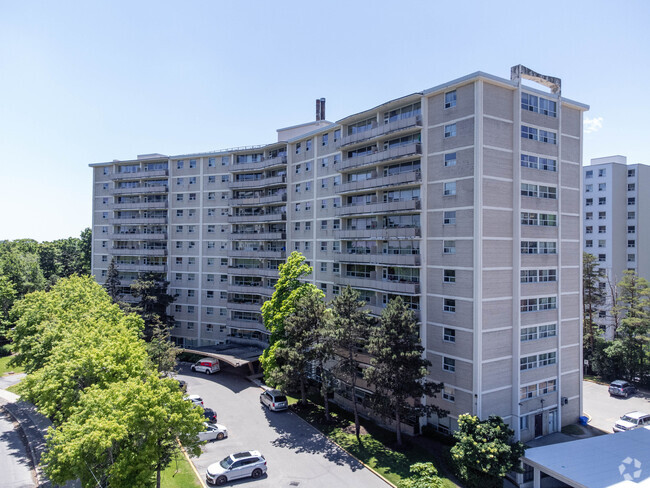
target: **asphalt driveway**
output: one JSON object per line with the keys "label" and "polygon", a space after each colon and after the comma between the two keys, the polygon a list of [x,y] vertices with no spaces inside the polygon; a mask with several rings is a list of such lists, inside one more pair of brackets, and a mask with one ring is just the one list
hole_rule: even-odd
{"label": "asphalt driveway", "polygon": [[213,375],[190,372],[187,366],[183,367],[177,378],[187,381],[189,394],[198,394],[203,398],[205,406],[216,410],[219,423],[227,427],[229,435],[227,439],[206,444],[202,456],[192,459],[202,477],[208,466],[234,452],[254,449],[259,451],[267,458],[268,473],[259,480],[248,479],[232,481],[228,486],[246,485],[255,488],[349,488],[387,488],[389,485],[328,440],[315,429],[291,412],[270,412],[261,406],[259,399],[261,389],[230,368]]}
{"label": "asphalt driveway", "polygon": [[588,381],[583,381],[583,411],[591,417],[590,425],[611,434],[614,423],[624,414],[633,411],[640,411],[646,413],[650,413],[650,395],[644,392],[637,392],[635,395],[628,398],[610,396],[608,392],[608,385],[603,385]]}

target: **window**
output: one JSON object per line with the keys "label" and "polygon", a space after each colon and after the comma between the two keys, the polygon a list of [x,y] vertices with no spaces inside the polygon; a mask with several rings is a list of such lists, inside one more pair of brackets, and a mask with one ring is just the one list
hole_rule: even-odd
{"label": "window", "polygon": [[599,254],[598,257],[598,261],[601,262],[606,262],[606,254]]}
{"label": "window", "polygon": [[453,313],[457,312],[456,311],[456,300],[454,299],[444,299],[443,306],[443,311]]}
{"label": "window", "polygon": [[539,333],[538,334],[539,338],[555,337],[557,332],[557,325],[555,324],[550,324],[546,325],[540,325],[538,328]]}
{"label": "window", "polygon": [[521,138],[552,144],[556,144],[558,142],[556,140],[557,136],[555,132],[541,129],[538,129],[522,125],[521,128]]}
{"label": "window", "polygon": [[627,243],[627,247],[630,248],[635,248],[635,240],[628,240]]}
{"label": "window", "polygon": [[327,229],[328,221],[326,220],[322,220],[321,223],[321,230],[325,230]]}
{"label": "window", "polygon": [[442,392],[442,398],[448,401],[453,402],[455,401],[455,389],[451,387],[447,386],[444,386]]}
{"label": "window", "polygon": [[305,172],[309,172],[311,171],[312,163],[310,162],[306,162],[305,165]]}
{"label": "window", "polygon": [[457,128],[455,123],[453,124],[449,124],[444,126],[444,137],[447,138],[451,137],[455,137],[456,135]]}
{"label": "window", "polygon": [[533,369],[537,367],[537,357],[538,356],[534,355],[532,356],[524,357],[520,359],[520,370],[523,371],[530,369]]}
{"label": "window", "polygon": [[593,218],[593,212],[586,212],[585,216],[585,220],[592,220]]}
{"label": "window", "polygon": [[443,270],[443,282],[448,283],[455,283],[456,281],[456,271],[454,270]]}
{"label": "window", "polygon": [[298,163],[295,167],[295,174],[300,174],[301,170],[301,165],[299,164]]}
{"label": "window", "polygon": [[306,183],[305,181],[305,191],[307,192],[311,190],[311,182],[307,181]]}
{"label": "window", "polygon": [[598,228],[598,232],[599,234],[603,234],[606,233],[606,226],[599,226]]}
{"label": "window", "polygon": [[630,234],[635,234],[635,226],[627,226],[627,233]]}
{"label": "window", "polygon": [[208,200],[214,200],[216,199],[216,195],[215,192],[209,192],[208,195]]}
{"label": "window", "polygon": [[221,178],[221,182],[223,183],[227,183],[229,180],[229,175],[222,175]]}
{"label": "window", "polygon": [[557,170],[557,165],[556,160],[529,155],[523,154],[521,156],[521,166],[536,169],[554,172],[558,171]]}
{"label": "window", "polygon": [[457,154],[458,153],[455,152],[451,153],[445,154],[444,159],[444,166],[447,167],[451,166],[455,166],[457,161]]}
{"label": "window", "polygon": [[627,254],[627,262],[635,262],[635,254]]}
{"label": "window", "polygon": [[456,182],[446,182],[448,183],[444,183],[444,193],[443,191],[444,196],[449,196],[456,195]]}
{"label": "window", "polygon": [[605,220],[606,218],[606,212],[602,211],[603,212],[599,212],[598,218],[600,219],[598,220]]}
{"label": "window", "polygon": [[593,184],[587,184],[585,187],[585,192],[593,192]]}
{"label": "window", "polygon": [[629,197],[627,200],[627,205],[635,205],[636,201],[635,197]]}
{"label": "window", "polygon": [[294,207],[295,211],[295,212],[299,212],[300,210],[300,203],[296,203]]}
{"label": "window", "polygon": [[327,263],[325,262],[321,262],[320,267],[320,271],[323,272],[327,272]]}
{"label": "window", "polygon": [[294,231],[300,231],[301,223],[299,222],[295,222],[294,225]]}
{"label": "window", "polygon": [[456,211],[445,211],[443,215],[443,225],[449,225],[456,224]]}
{"label": "window", "polygon": [[326,189],[328,187],[328,183],[326,178],[323,178],[321,181],[321,188]]}
{"label": "window", "polygon": [[300,154],[301,152],[301,147],[302,147],[300,142],[299,141],[296,145],[295,150],[295,154]]}
{"label": "window", "polygon": [[[521,416],[520,419],[520,430],[527,430],[529,429],[529,425],[528,420],[529,416],[525,415],[527,416]],[[533,479],[532,477],[530,480],[526,480],[528,481],[532,481]],[[528,467],[529,466],[525,464],[524,466]]]}
{"label": "window", "polygon": [[557,307],[556,301],[557,301],[556,297],[545,297],[539,299],[539,310],[555,310]]}
{"label": "window", "polygon": [[333,244],[332,248],[333,252],[340,252],[340,241],[334,241]]}
{"label": "window", "polygon": [[296,184],[295,187],[295,193],[300,193],[301,191],[301,186],[300,184]]}
{"label": "window", "polygon": [[304,249],[305,251],[309,251],[311,247],[311,243],[309,241],[305,241],[307,242],[304,242]]}
{"label": "window", "polygon": [[189,161],[189,168],[193,169],[196,168],[197,162],[197,161],[192,159],[192,160]]}
{"label": "window", "polygon": [[446,109],[448,108],[455,107],[457,102],[457,93],[455,90],[450,92],[445,93],[445,103],[444,108]]}
{"label": "window", "polygon": [[585,172],[585,178],[588,179],[593,178],[593,170],[589,170]]}
{"label": "window", "polygon": [[557,103],[554,101],[534,95],[526,93],[522,93],[521,102],[521,107],[522,109],[538,113],[552,117],[556,117],[557,111]]}
{"label": "window", "polygon": [[443,358],[443,370],[451,373],[455,372],[455,359],[444,357]]}
{"label": "window", "polygon": [[332,272],[336,274],[336,273],[340,273],[340,263],[333,263],[332,266]]}
{"label": "window", "polygon": [[606,191],[606,183],[599,183],[598,188],[599,191]]}
{"label": "window", "polygon": [[545,353],[539,354],[538,359],[539,363],[539,367],[541,367],[554,364],[556,363],[556,353],[554,352],[548,352],[550,353]]}
{"label": "window", "polygon": [[184,166],[184,161],[180,160],[178,161],[177,162],[177,169],[182,169]]}
{"label": "window", "polygon": [[533,398],[537,396],[537,386],[538,385],[535,384],[526,386],[520,388],[520,400],[523,400]]}
{"label": "window", "polygon": [[635,177],[635,169],[628,169],[627,176],[630,177]]}
{"label": "window", "polygon": [[445,240],[447,241],[443,241],[443,253],[446,254],[456,254],[456,241],[454,240]]}
{"label": "window", "polygon": [[208,167],[212,168],[216,166],[216,158],[211,157],[213,158],[208,158]]}
{"label": "window", "polygon": [[328,141],[329,135],[328,133],[321,135],[321,145],[324,146],[328,145]]}
{"label": "window", "polygon": [[636,215],[635,211],[629,211],[628,210],[627,215],[628,220],[634,220],[636,216]]}
{"label": "window", "polygon": [[594,247],[593,246],[593,240],[586,240],[585,243],[586,241],[585,247],[590,248]]}
{"label": "window", "polygon": [[590,234],[593,232],[593,226],[586,226],[585,233]]}
{"label": "window", "polygon": [[321,252],[327,252],[327,246],[328,248],[327,242],[321,242],[320,244],[320,248]]}
{"label": "window", "polygon": [[585,205],[588,206],[592,206],[593,204],[593,198],[587,198],[585,201]]}
{"label": "window", "polygon": [[536,340],[538,337],[538,331],[537,327],[524,327],[526,328],[522,328],[520,334],[520,338],[521,342],[531,341],[532,340]]}
{"label": "window", "polygon": [[599,169],[598,174],[599,177],[605,177],[606,175],[606,169]]}
{"label": "window", "polygon": [[339,140],[341,137],[341,129],[336,129],[334,132],[334,140],[335,142]]}
{"label": "window", "polygon": [[445,328],[443,330],[443,341],[448,342],[455,343],[456,340],[455,329]]}
{"label": "window", "polygon": [[312,141],[311,139],[306,141],[306,151],[310,151],[312,147]]}

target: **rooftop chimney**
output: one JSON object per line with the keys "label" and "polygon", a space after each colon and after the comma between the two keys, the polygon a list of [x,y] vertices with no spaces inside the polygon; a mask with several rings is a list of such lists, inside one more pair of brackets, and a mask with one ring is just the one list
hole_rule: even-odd
{"label": "rooftop chimney", "polygon": [[325,119],[325,105],[326,99],[324,98],[319,98],[321,99],[316,99],[316,121],[326,120]]}
{"label": "rooftop chimney", "polygon": [[320,121],[321,119],[321,101],[320,99],[316,99],[316,121]]}

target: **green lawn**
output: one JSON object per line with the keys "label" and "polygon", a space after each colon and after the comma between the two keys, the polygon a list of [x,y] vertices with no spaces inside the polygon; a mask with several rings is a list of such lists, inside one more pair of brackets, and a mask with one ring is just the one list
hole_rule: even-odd
{"label": "green lawn", "polygon": [[8,364],[8,363],[11,358],[11,356],[7,356],[0,358],[0,376],[12,371],[17,373],[19,372],[23,372],[24,369],[21,367],[11,366],[11,368]]}
{"label": "green lawn", "polygon": [[161,473],[161,486],[164,488],[202,488],[201,484],[197,478],[195,473],[186,458],[182,453],[178,453],[176,460],[173,460],[169,467]]}
{"label": "green lawn", "polygon": [[[357,441],[356,436],[352,433],[348,433],[348,426],[353,424],[350,420],[343,418],[347,415],[332,413],[336,420],[331,426],[323,423],[323,407],[312,404],[310,409],[293,409],[296,413],[350,453],[394,484],[398,485],[401,480],[409,477],[409,470],[411,465],[418,462],[431,462],[435,465],[444,481],[445,488],[453,488],[457,486],[449,479],[444,477],[446,471],[445,460],[437,458],[428,450],[407,441],[404,448],[398,451],[389,447],[395,440],[395,434],[378,427],[369,422],[361,421],[368,433],[361,436],[361,445]],[[444,455],[448,457],[449,448],[445,446],[442,450]],[[295,403],[295,400],[290,398],[290,403]]]}

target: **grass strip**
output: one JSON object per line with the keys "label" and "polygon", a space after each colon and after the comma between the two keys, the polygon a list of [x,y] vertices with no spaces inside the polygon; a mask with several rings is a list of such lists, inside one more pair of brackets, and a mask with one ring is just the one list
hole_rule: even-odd
{"label": "grass strip", "polygon": [[9,366],[8,364],[11,356],[0,357],[0,376],[4,375],[10,372],[18,373],[24,371],[24,367],[14,366]]}
{"label": "grass strip", "polygon": [[190,465],[183,453],[178,452],[175,459],[171,463],[161,474],[161,484],[162,488],[202,488],[202,487]]}

